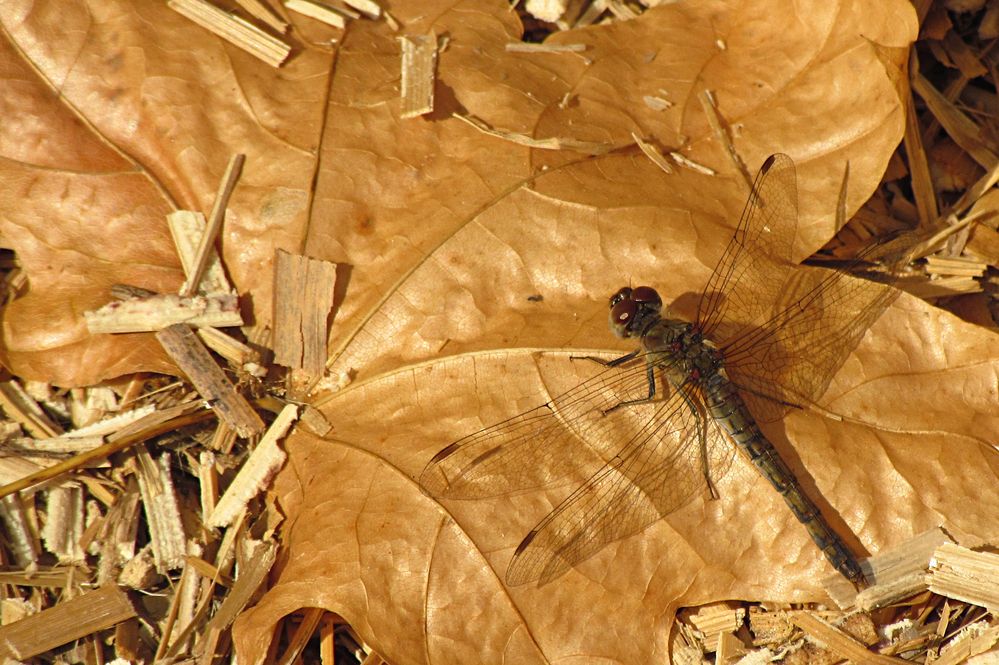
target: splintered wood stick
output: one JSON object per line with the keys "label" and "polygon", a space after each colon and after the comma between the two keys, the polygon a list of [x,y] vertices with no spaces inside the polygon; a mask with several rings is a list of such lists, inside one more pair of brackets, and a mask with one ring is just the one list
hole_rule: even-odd
{"label": "splintered wood stick", "polygon": [[207,227],[202,237],[192,266],[186,280],[179,291],[179,296],[186,297],[193,295],[201,279],[213,251],[215,239],[220,232],[227,204],[241,172],[246,156],[242,154],[234,154],[228,164],[210,214]]}
{"label": "splintered wood stick", "polygon": [[212,33],[274,67],[279,67],[287,58],[291,50],[291,46],[238,17],[230,14],[204,0],[168,0],[169,7]]}
{"label": "splintered wood stick", "polygon": [[170,294],[156,295],[145,298],[111,302],[96,310],[83,312],[89,333],[110,333],[152,332],[177,323],[185,323],[198,327],[235,327],[243,324],[236,294],[225,293],[203,296],[182,297]]}
{"label": "splintered wood stick", "polygon": [[278,250],[275,257],[274,306],[274,338],[273,343],[275,363],[294,369],[303,369],[311,378],[318,379],[324,374],[327,357],[327,329],[326,322],[332,307],[336,275],[336,264]]}
{"label": "splintered wood stick", "polygon": [[428,35],[411,35],[398,37],[402,49],[401,66],[402,83],[401,88],[402,105],[401,118],[412,118],[432,112],[434,107],[434,88],[438,47],[436,34],[432,32]]}
{"label": "splintered wood stick", "polygon": [[230,525],[251,499],[264,489],[270,480],[285,463],[286,453],[278,447],[278,441],[284,437],[298,416],[297,407],[293,404],[287,404],[264,435],[217,504],[206,522],[206,526],[219,528]]}
{"label": "splintered wood stick", "polygon": [[137,615],[136,611],[125,592],[113,584],[59,603],[50,608],[15,622],[0,627],[0,658],[25,660],[70,642],[114,626]]}
{"label": "splintered wood stick", "polygon": [[260,417],[241,394],[237,392],[235,388],[215,362],[206,348],[188,325],[176,324],[157,332],[156,336],[167,353],[187,376],[197,391],[212,407],[219,417],[235,430],[240,437],[247,438],[263,431],[265,426]]}

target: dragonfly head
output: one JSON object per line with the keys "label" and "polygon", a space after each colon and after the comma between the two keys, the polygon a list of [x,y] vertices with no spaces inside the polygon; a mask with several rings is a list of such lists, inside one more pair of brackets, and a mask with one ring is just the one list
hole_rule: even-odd
{"label": "dragonfly head", "polygon": [[610,308],[609,325],[614,334],[622,338],[635,337],[641,335],[648,325],[659,318],[662,305],[661,296],[652,288],[645,285],[633,288],[627,287],[622,288],[613,295],[609,302]]}

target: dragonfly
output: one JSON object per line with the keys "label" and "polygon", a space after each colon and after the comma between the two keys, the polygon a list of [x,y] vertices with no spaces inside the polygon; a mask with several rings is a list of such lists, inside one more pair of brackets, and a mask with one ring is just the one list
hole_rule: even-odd
{"label": "dragonfly", "polygon": [[850,272],[879,253],[874,245],[852,262],[835,270],[797,267],[790,258],[798,217],[795,165],[789,156],[774,153],[762,164],[734,233],[701,294],[693,323],[668,317],[658,292],[650,286],[623,287],[609,299],[609,326],[616,336],[639,341],[638,349],[613,360],[585,357],[604,366],[594,376],[538,407],[453,442],[431,458],[419,478],[425,493],[440,499],[478,499],[553,486],[578,477],[582,483],[525,536],[516,549],[505,574],[508,585],[549,582],[613,542],[643,530],[700,495],[718,496],[716,482],[728,471],[739,448],[781,496],[833,568],[861,589],[867,580],[857,557],[824,517],[758,424],[781,420],[791,409],[806,408],[821,396],[846,356],[897,294],[892,283],[907,259],[897,251],[876,281],[857,279]]}

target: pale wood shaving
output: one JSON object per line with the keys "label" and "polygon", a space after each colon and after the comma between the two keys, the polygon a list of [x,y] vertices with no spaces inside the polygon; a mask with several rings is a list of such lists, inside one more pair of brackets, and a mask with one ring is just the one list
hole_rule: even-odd
{"label": "pale wood shaving", "polygon": [[480,119],[470,115],[465,115],[454,113],[452,117],[462,120],[483,133],[527,147],[550,150],[571,150],[593,155],[604,154],[613,150],[618,146],[608,144],[589,142],[555,137],[543,139],[537,139],[520,134],[493,129]]}
{"label": "pale wood shaving", "polygon": [[930,590],[941,595],[984,607],[994,612],[999,611],[999,554],[973,551],[953,543],[943,543],[934,551],[926,581]]}
{"label": "pale wood shaving", "polygon": [[19,424],[34,437],[39,438],[53,437],[62,433],[62,428],[49,418],[38,404],[24,389],[16,380],[0,382],[0,405],[7,416]]}
{"label": "pale wood shaving", "polygon": [[249,501],[266,487],[272,477],[284,464],[286,455],[277,444],[286,434],[299,415],[296,405],[287,404],[261,439],[259,444],[241,468],[236,477],[221,498],[205,524],[210,527],[217,528],[228,526],[245,507]]}
{"label": "pale wood shaving", "polygon": [[[971,659],[978,655],[989,653],[995,654],[999,643],[999,626],[987,626],[983,621],[968,627],[941,651],[941,656],[933,661],[933,665],[956,665],[974,662]],[[980,665],[994,665],[997,659],[993,657],[987,660],[982,660]]]}
{"label": "pale wood shaving", "polygon": [[791,621],[822,646],[840,656],[848,659],[855,663],[877,665],[900,664],[907,661],[873,653],[866,646],[843,631],[815,615],[808,612],[801,612],[791,615]]}
{"label": "pale wood shaving", "polygon": [[[167,215],[168,226],[186,277],[190,276],[195,271],[199,247],[205,235],[208,224],[203,213],[195,211],[179,210]],[[226,276],[219,256],[213,245],[209,244],[208,254],[204,271],[197,288],[199,293],[208,294],[228,294],[234,292]]]}
{"label": "pale wood shaving", "polygon": [[264,423],[242,395],[236,391],[233,385],[212,358],[208,351],[189,327],[181,323],[156,332],[156,336],[170,357],[187,376],[197,391],[211,406],[213,410],[244,439],[264,431]]}
{"label": "pale wood shaving", "polygon": [[55,555],[61,563],[82,562],[86,556],[80,544],[84,529],[84,497],[82,489],[78,486],[52,487],[47,493],[46,510],[46,521],[41,534],[46,550]]}
{"label": "pale wood shaving", "polygon": [[540,20],[553,23],[559,20],[565,13],[569,4],[569,0],[528,0],[525,4],[525,11]]}
{"label": "pale wood shaving", "polygon": [[229,294],[185,297],[167,294],[154,296],[150,298],[111,302],[97,310],[84,312],[84,316],[88,329],[92,334],[111,333],[153,332],[182,322],[195,326],[230,327],[241,326],[243,322],[236,296]]}
{"label": "pale wood shaving", "polygon": [[236,0],[238,4],[250,14],[259,20],[265,23],[278,32],[283,33],[287,32],[288,25],[282,18],[275,14],[269,6],[259,0]]}
{"label": "pale wood shaving", "polygon": [[291,10],[319,21],[340,29],[345,28],[348,17],[336,9],[328,5],[310,0],[285,0],[284,6]]}
{"label": "pale wood shaving", "polygon": [[204,0],[168,0],[169,7],[219,37],[254,56],[273,67],[278,67],[287,59],[292,47],[283,41],[270,35],[239,17],[229,14]]}
{"label": "pale wood shaving", "polygon": [[672,167],[662,154],[657,147],[641,138],[636,134],[632,132],[631,136],[642,151],[652,162],[667,174],[673,174],[674,172]]}
{"label": "pale wood shaving", "polygon": [[227,205],[241,173],[245,160],[245,155],[237,153],[231,157],[228,163],[214,201],[212,209],[194,255],[185,266],[187,277],[179,292],[180,297],[188,297],[194,294],[201,283],[204,274],[210,260],[213,256],[217,257],[214,247],[215,240],[221,231]]}
{"label": "pale wood shaving", "polygon": [[147,545],[134,556],[126,560],[118,577],[118,584],[127,588],[142,589],[151,587],[159,583],[162,579],[156,565],[151,545]]}
{"label": "pale wood shaving", "polygon": [[208,449],[199,454],[197,469],[200,489],[201,518],[205,523],[215,508],[219,497],[218,474],[215,467],[216,463],[216,454]]}
{"label": "pale wood shaving", "polygon": [[39,549],[35,541],[20,495],[9,495],[0,500],[0,519],[3,523],[6,538],[5,542],[19,567],[30,570],[37,564]]}
{"label": "pale wood shaving", "polygon": [[277,250],[275,257],[273,330],[274,362],[295,369],[303,369],[313,382],[323,376],[327,360],[327,320],[333,305],[333,297],[336,279],[336,264]]}
{"label": "pale wood shaving", "polygon": [[695,613],[690,616],[690,621],[704,636],[702,642],[706,651],[717,651],[719,644],[719,640],[722,635],[737,631],[744,623],[746,615],[745,608],[734,608],[728,607],[724,606],[706,606],[701,608]]}
{"label": "pale wood shaving", "polygon": [[362,13],[370,19],[375,20],[379,18],[383,13],[383,9],[378,3],[373,0],[343,0],[344,3]]}
{"label": "pale wood shaving", "polygon": [[714,170],[706,166],[700,164],[675,151],[670,151],[669,156],[680,166],[682,166],[699,173],[712,176],[717,174]]}
{"label": "pale wood shaving", "polygon": [[8,625],[0,626],[0,658],[26,659],[41,654],[54,648],[112,626],[136,615],[136,611],[126,594],[115,586],[108,586],[88,592]]}
{"label": "pale wood shaving", "polygon": [[252,363],[258,367],[261,360],[259,352],[228,334],[215,328],[209,327],[202,327],[195,330],[198,337],[212,350],[236,366],[245,368],[245,366]]}
{"label": "pale wood shaving", "polygon": [[138,463],[136,471],[144,509],[150,535],[150,542],[157,571],[163,573],[182,566],[186,552],[186,541],[176,493],[171,474],[169,453],[163,453],[155,463],[144,444],[135,448],[136,459]]}
{"label": "pale wood shaving", "polygon": [[641,98],[647,107],[655,111],[664,111],[674,107],[673,103],[661,96],[649,95],[645,95]]}
{"label": "pale wood shaving", "polygon": [[588,47],[586,44],[579,43],[561,44],[555,44],[524,42],[510,42],[505,45],[506,52],[523,53],[578,53],[586,51]]}
{"label": "pale wood shaving", "polygon": [[428,35],[408,35],[398,37],[401,47],[401,95],[402,105],[400,118],[413,118],[432,112],[434,107],[434,92],[438,51],[437,35],[433,32]]}

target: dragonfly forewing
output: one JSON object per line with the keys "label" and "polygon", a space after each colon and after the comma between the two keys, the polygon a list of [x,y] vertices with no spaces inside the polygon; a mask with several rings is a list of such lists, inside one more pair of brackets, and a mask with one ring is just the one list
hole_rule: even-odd
{"label": "dragonfly forewing", "polygon": [[[536,581],[544,584],[567,571],[571,567],[595,554],[607,544],[638,532],[671,513],[707,489],[703,471],[704,466],[697,418],[679,394],[675,393],[668,401],[658,403],[652,416],[619,453],[546,516],[519,545],[508,568],[506,578],[508,584],[517,585]],[[708,456],[707,465],[714,477],[721,477],[729,469],[735,450],[713,423],[708,423],[704,450]]]}
{"label": "dragonfly forewing", "polygon": [[447,446],[430,460],[420,477],[421,485],[430,496],[451,499],[477,499],[572,482],[581,483],[616,454],[643,426],[653,405],[625,410],[612,408],[625,401],[643,398],[648,394],[647,363],[641,356],[619,366],[602,368],[598,364],[586,359],[572,360],[593,367],[597,374],[541,406],[474,433]]}

